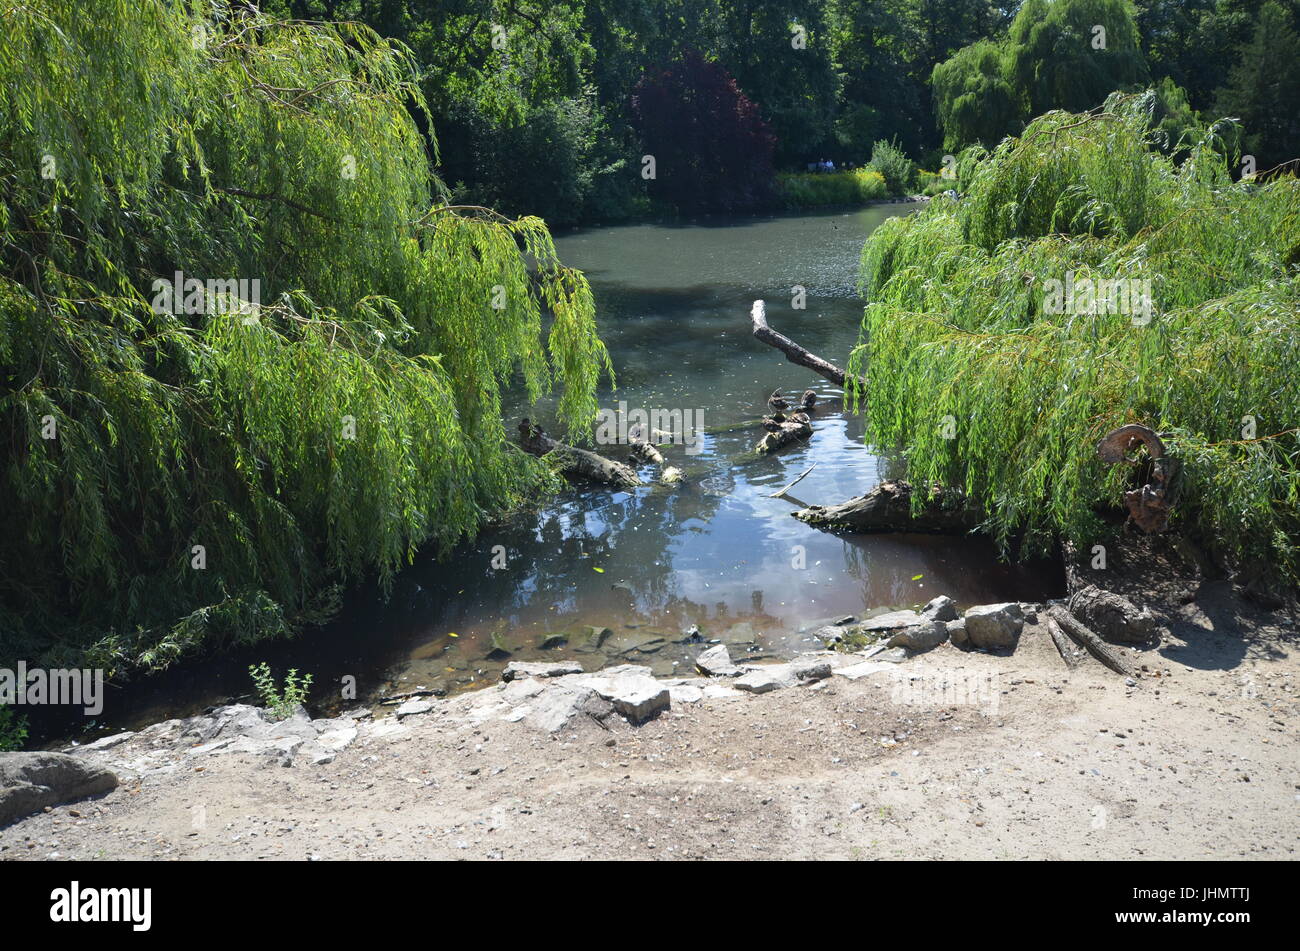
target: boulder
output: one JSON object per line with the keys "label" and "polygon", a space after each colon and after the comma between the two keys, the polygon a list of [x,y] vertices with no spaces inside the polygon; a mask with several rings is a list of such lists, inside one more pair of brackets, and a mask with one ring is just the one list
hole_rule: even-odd
{"label": "boulder", "polygon": [[1011,602],[976,606],[966,610],[964,617],[966,633],[969,643],[974,647],[988,649],[1010,648],[1015,646],[1024,622],[1023,614],[1018,603]]}
{"label": "boulder", "polygon": [[955,602],[946,595],[940,595],[926,604],[921,611],[922,616],[929,620],[943,622],[949,622],[955,620],[959,617]]}
{"label": "boulder", "polygon": [[517,678],[532,677],[547,678],[580,673],[584,670],[581,665],[574,662],[557,662],[553,663],[539,662],[523,662],[515,661],[508,664],[502,672],[502,681],[509,682]]}
{"label": "boulder", "polygon": [[968,635],[966,629],[966,624],[964,618],[959,618],[955,620],[947,622],[945,625],[950,642],[959,647],[964,646],[968,643]]}
{"label": "boulder", "polygon": [[700,653],[696,659],[696,667],[704,674],[708,676],[738,676],[743,672],[733,663],[726,645],[719,644]]}
{"label": "boulder", "polygon": [[582,683],[592,689],[602,698],[611,704],[616,711],[634,723],[640,723],[669,708],[671,703],[670,689],[663,683],[651,676],[647,668],[631,665],[621,665],[583,678]]}
{"label": "boulder", "polygon": [[575,648],[576,652],[591,653],[600,650],[608,638],[612,636],[613,631],[607,627],[587,626],[588,636],[584,643]]}
{"label": "boulder", "polygon": [[117,787],[117,779],[114,773],[67,754],[52,752],[0,752],[0,827],[41,809],[109,792]]}
{"label": "boulder", "polygon": [[925,652],[937,647],[948,639],[948,629],[946,623],[938,620],[933,620],[905,629],[889,638],[887,647],[902,647],[915,653]]}

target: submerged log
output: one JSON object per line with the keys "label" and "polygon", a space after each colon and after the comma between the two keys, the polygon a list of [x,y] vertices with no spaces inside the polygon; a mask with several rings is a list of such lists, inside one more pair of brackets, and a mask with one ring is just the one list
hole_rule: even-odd
{"label": "submerged log", "polygon": [[979,511],[963,497],[937,487],[933,489],[923,508],[914,515],[912,508],[913,489],[908,482],[884,482],[864,495],[836,505],[828,506],[815,505],[793,513],[795,517],[815,527],[868,533],[913,532],[951,534],[965,533],[975,528],[981,520]]}
{"label": "submerged log", "polygon": [[1111,431],[1099,441],[1097,448],[1098,458],[1111,465],[1129,460],[1128,453],[1144,445],[1152,462],[1152,482],[1125,493],[1125,500],[1130,519],[1144,532],[1149,534],[1166,531],[1168,524],[1172,485],[1178,470],[1178,462],[1167,455],[1164,444],[1154,430],[1138,424],[1128,424]]}
{"label": "submerged log", "polygon": [[[846,374],[844,370],[815,354],[811,353],[788,338],[769,327],[766,317],[764,300],[755,300],[751,311],[752,331],[754,337],[764,343],[782,351],[790,362],[810,369],[839,386],[846,387]],[[865,379],[853,376],[850,380],[864,392],[866,387]]]}
{"label": "submerged log", "polygon": [[1115,650],[1108,645],[1094,632],[1063,607],[1054,604],[1048,611],[1049,617],[1058,623],[1070,637],[1082,646],[1099,661],[1111,670],[1128,677],[1138,676]]}
{"label": "submerged log", "polygon": [[670,485],[678,483],[682,480],[682,470],[668,464],[665,458],[656,446],[642,438],[639,426],[635,426],[628,432],[628,438],[630,445],[629,455],[634,461],[652,463],[660,469],[659,481],[664,484]]}
{"label": "submerged log", "polygon": [[519,423],[520,445],[526,452],[543,457],[561,474],[568,478],[590,481],[625,488],[637,487],[644,484],[630,466],[609,459],[590,451],[562,443],[546,435],[542,428],[526,418]]}

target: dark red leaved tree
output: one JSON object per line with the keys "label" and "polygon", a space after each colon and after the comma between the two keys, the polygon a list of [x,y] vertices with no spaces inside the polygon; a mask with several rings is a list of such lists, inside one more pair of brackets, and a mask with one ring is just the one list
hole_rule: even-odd
{"label": "dark red leaved tree", "polygon": [[760,207],[771,199],[774,175],[772,156],[777,140],[755,104],[743,93],[725,69],[688,49],[680,62],[643,77],[633,92],[632,107],[645,152],[655,158],[655,177],[648,182],[651,195],[674,204],[680,211],[744,211]]}

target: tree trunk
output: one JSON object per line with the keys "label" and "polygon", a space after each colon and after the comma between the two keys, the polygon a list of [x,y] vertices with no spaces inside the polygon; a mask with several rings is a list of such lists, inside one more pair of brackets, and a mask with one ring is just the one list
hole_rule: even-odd
{"label": "tree trunk", "polygon": [[[752,331],[754,337],[766,344],[782,351],[790,362],[806,367],[841,387],[846,387],[846,374],[843,369],[808,351],[783,335],[769,327],[766,317],[764,300],[755,300],[751,311]],[[867,382],[858,376],[850,379],[861,391],[865,392]]]}
{"label": "tree trunk", "polygon": [[837,505],[827,506],[814,505],[792,514],[813,527],[869,533],[908,532],[963,534],[975,528],[980,520],[978,511],[963,499],[936,487],[924,508],[914,516],[911,505],[912,488],[907,482],[885,482],[866,494]]}
{"label": "tree trunk", "polygon": [[1126,662],[1094,632],[1083,624],[1068,611],[1059,605],[1053,605],[1047,614],[1054,620],[1076,641],[1108,668],[1127,677],[1137,676]]}
{"label": "tree trunk", "polygon": [[590,451],[564,444],[547,436],[541,428],[526,418],[519,424],[520,444],[525,451],[544,458],[560,473],[566,477],[627,488],[643,485],[633,469],[625,464],[613,461]]}

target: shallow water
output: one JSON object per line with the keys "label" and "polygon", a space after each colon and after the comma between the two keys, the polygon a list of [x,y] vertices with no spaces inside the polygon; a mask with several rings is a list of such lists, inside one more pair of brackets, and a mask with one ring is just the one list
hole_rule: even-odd
{"label": "shallow water", "polygon": [[[860,420],[844,412],[840,390],[751,338],[748,315],[754,298],[765,298],[771,325],[841,366],[856,341],[862,308],[854,286],[864,237],[887,216],[912,210],[900,204],[857,211],[673,226],[644,224],[583,230],[556,240],[562,260],[585,271],[596,295],[600,326],[618,372],[618,392],[601,391],[602,406],[701,411],[705,428],[728,427],[759,417],[773,388],[795,395],[810,387],[819,395],[812,440],[767,458],[749,453],[763,431],[755,426],[705,435],[694,455],[678,444],[663,451],[686,474],[683,485],[621,491],[574,487],[543,507],[491,529],[441,563],[428,553],[401,575],[387,603],[372,588],[351,593],[344,613],[325,629],[289,641],[194,664],[113,693],[98,729],[129,726],[190,712],[248,691],[247,663],[266,658],[278,675],[290,666],[315,673],[313,695],[326,708],[355,705],[336,699],[341,677],[355,677],[359,701],[417,688],[455,690],[495,680],[507,659],[578,659],[590,670],[605,663],[644,662],[663,674],[688,671],[699,641],[677,643],[692,624],[704,640],[727,640],[734,656],[767,656],[815,646],[807,628],[817,620],[921,603],[942,592],[962,603],[1038,599],[1060,592],[1059,568],[1051,565],[1012,566],[999,562],[987,541],[931,536],[838,536],[809,528],[791,517],[798,504],[833,503],[858,495],[901,469],[862,445]],[[814,470],[783,500],[768,497],[815,462]],[[600,650],[583,650],[592,626],[611,630]],[[806,309],[791,307],[794,285],[806,287]],[[567,636],[567,643],[541,648],[548,635]],[[530,411],[545,424],[552,418],[544,405]],[[529,411],[518,405],[508,423]],[[604,449],[622,459],[623,448]]]}

